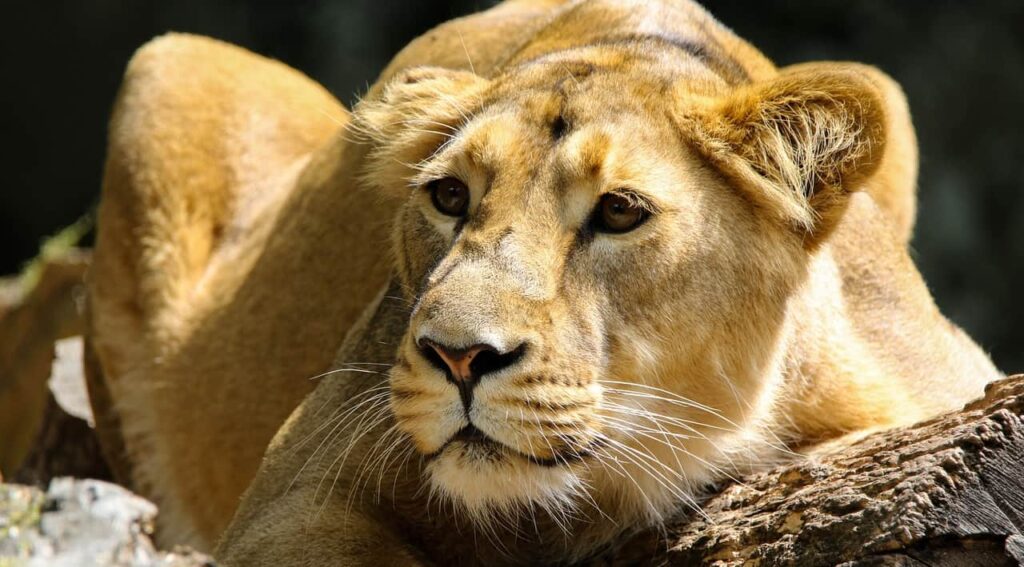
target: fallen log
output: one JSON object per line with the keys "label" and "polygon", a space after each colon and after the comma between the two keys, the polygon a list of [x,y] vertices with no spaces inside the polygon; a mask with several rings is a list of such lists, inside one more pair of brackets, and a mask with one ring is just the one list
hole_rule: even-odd
{"label": "fallen log", "polygon": [[1024,374],[989,385],[985,397],[958,411],[915,425],[874,434],[831,454],[747,478],[724,489],[704,504],[705,517],[675,523],[663,533],[643,533],[601,562],[615,564],[710,565],[717,567],[746,566],[967,566],[1024,565]]}

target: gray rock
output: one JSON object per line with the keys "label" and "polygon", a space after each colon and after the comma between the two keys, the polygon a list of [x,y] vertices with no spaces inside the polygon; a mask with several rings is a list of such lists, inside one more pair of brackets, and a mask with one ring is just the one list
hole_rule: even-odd
{"label": "gray rock", "polygon": [[16,485],[0,485],[0,567],[105,567],[109,566],[142,567],[205,567],[215,565],[209,557],[187,549],[178,549],[168,552],[157,550],[152,540],[153,527],[158,508],[153,504],[116,485],[101,481],[60,478],[53,480],[45,494],[35,488]]}

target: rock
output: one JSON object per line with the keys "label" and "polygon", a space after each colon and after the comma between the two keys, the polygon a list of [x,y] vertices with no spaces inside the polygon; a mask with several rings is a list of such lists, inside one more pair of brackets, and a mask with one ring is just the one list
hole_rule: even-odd
{"label": "rock", "polygon": [[116,485],[101,481],[60,478],[53,480],[45,494],[37,488],[15,485],[0,485],[0,566],[15,565],[29,567],[213,567],[214,563],[209,557],[187,549],[177,549],[171,552],[157,551],[151,538],[157,511],[155,505]]}
{"label": "rock", "polygon": [[51,367],[51,373],[48,383],[49,389],[58,404],[68,415],[85,421],[90,428],[95,426],[85,381],[84,358],[84,340],[82,336],[75,336],[58,340],[54,345],[55,357]]}

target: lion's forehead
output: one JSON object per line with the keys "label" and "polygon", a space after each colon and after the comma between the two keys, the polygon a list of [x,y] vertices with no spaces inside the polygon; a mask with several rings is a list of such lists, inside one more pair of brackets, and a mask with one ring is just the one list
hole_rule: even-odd
{"label": "lion's forehead", "polygon": [[549,46],[533,57],[517,59],[514,64],[506,67],[496,79],[491,91],[494,96],[507,96],[511,92],[548,89],[564,91],[588,85],[618,85],[623,92],[648,93],[668,90],[678,82],[691,83],[695,89],[711,94],[734,85],[748,82],[723,71],[723,67],[731,67],[736,64],[725,54],[700,41],[675,41],[666,35],[638,33],[599,39],[592,43],[577,43]]}
{"label": "lion's forehead", "polygon": [[656,114],[673,92],[673,85],[681,79],[652,68],[640,67],[596,72],[601,68],[586,61],[568,60],[564,62],[536,64],[522,70],[503,75],[494,80],[483,99],[485,106],[504,109],[515,108],[523,120],[529,120],[557,139],[564,130],[551,129],[562,118],[570,128],[574,122],[614,120],[624,113],[641,114]]}
{"label": "lion's forehead", "polygon": [[573,216],[576,206],[592,204],[593,192],[619,187],[657,193],[666,180],[681,176],[687,165],[685,151],[664,113],[653,113],[637,106],[617,112],[590,112],[573,105],[573,101],[554,93],[536,93],[519,103],[488,109],[464,127],[457,140],[439,158],[437,167],[454,167],[468,178],[481,177],[487,192],[503,184],[517,187],[520,192],[542,188],[551,198],[547,204],[560,206]]}

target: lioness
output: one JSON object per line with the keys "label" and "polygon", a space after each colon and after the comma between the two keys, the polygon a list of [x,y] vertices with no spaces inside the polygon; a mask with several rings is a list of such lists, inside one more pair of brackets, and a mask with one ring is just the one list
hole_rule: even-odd
{"label": "lioness", "polygon": [[915,216],[916,145],[904,97],[893,81],[874,68],[850,63],[811,63],[779,69],[690,0],[519,0],[437,27],[401,51],[350,117],[318,87],[284,67],[207,40],[172,35],[143,48],[130,65],[112,125],[91,299],[93,363],[89,374],[106,444],[125,477],[164,506],[166,536],[208,547],[225,527],[271,433],[279,429],[216,551],[225,565],[307,565],[572,561],[588,557],[632,531],[699,508],[697,498],[709,484],[779,462],[820,441],[915,421],[962,405],[1000,375],[983,352],[939,313],[906,251]]}

